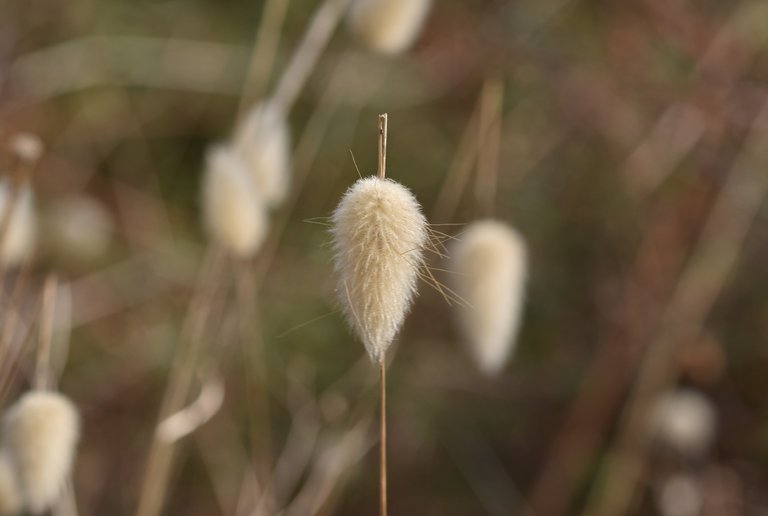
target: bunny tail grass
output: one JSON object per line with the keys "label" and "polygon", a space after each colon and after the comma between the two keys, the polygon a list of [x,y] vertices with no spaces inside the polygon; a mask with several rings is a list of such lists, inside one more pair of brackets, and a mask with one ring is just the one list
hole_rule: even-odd
{"label": "bunny tail grass", "polygon": [[454,274],[453,280],[456,293],[467,302],[456,306],[458,322],[465,336],[471,354],[482,371],[487,374],[496,374],[501,370],[513,349],[522,311],[526,273],[526,250],[524,242],[517,232],[504,223],[487,220],[472,223],[457,239],[452,248],[450,264]]}
{"label": "bunny tail grass", "polygon": [[386,351],[402,324],[416,291],[416,282],[419,270],[423,263],[423,249],[428,239],[427,222],[416,199],[408,189],[393,180],[376,177],[368,177],[359,180],[344,194],[332,217],[336,272],[338,276],[337,292],[347,318],[364,344],[372,361],[383,362]]}
{"label": "bunny tail grass", "polygon": [[357,0],[350,10],[348,21],[351,31],[371,49],[382,54],[391,55],[403,52],[411,45],[418,35],[431,5],[431,0]]}
{"label": "bunny tail grass", "polygon": [[[35,208],[34,197],[30,184],[25,180],[17,186],[12,186],[6,178],[0,181],[0,214],[7,218],[5,230],[0,248],[0,264],[4,267],[13,267],[19,265],[33,254],[37,236],[37,218]],[[17,188],[14,195],[12,188]]]}
{"label": "bunny tail grass", "polygon": [[244,117],[235,131],[233,138],[234,149],[242,158],[253,181],[259,196],[268,208],[275,208],[283,202],[288,194],[291,163],[290,157],[291,137],[285,113],[276,103],[265,102],[256,105]]}
{"label": "bunny tail grass", "polygon": [[4,449],[0,453],[0,516],[12,515],[20,513],[23,507],[23,501],[13,465],[10,458]]}
{"label": "bunny tail grass", "polygon": [[203,210],[206,227],[211,237],[230,253],[241,258],[251,257],[262,244],[267,232],[267,215],[249,174],[239,155],[233,152],[230,147],[219,145],[208,150],[203,188]]}
{"label": "bunny tail grass", "polygon": [[665,393],[657,400],[651,413],[649,423],[651,432],[655,435],[657,440],[685,457],[694,458],[703,454],[708,450],[716,435],[717,415],[713,403],[699,391],[687,388],[679,388]]}
{"label": "bunny tail grass", "polygon": [[11,408],[6,418],[5,425],[4,445],[13,464],[21,490],[26,508],[33,513],[39,513],[50,507],[57,499],[70,473],[76,445],[79,435],[79,416],[76,408],[67,398],[58,393],[47,391],[30,391],[22,396],[18,402]]}

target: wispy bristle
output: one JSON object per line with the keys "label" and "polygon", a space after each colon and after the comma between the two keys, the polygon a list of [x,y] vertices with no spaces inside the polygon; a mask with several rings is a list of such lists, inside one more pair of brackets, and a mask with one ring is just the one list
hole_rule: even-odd
{"label": "wispy bristle", "polygon": [[273,208],[282,203],[287,195],[290,182],[290,133],[285,114],[279,107],[272,103],[262,103],[254,107],[244,118],[234,133],[233,142],[235,151],[241,155],[253,180],[259,196],[268,207]]}
{"label": "wispy bristle", "polygon": [[206,225],[211,236],[229,252],[236,256],[246,258],[252,256],[262,244],[267,232],[267,216],[261,198],[258,196],[252,180],[242,160],[230,147],[219,145],[211,148],[208,152],[203,187],[203,212]]}
{"label": "wispy bristle", "polygon": [[352,6],[349,16],[349,23],[352,31],[367,45],[373,50],[385,54],[396,54],[404,51],[411,45],[418,35],[431,5],[431,0],[357,0]]}
{"label": "wispy bristle", "polygon": [[[0,262],[7,267],[17,266],[30,257],[34,250],[37,236],[37,220],[33,193],[29,184],[25,182],[20,185],[14,207],[10,214],[10,220],[0,250]],[[0,180],[0,219],[5,216],[5,212],[11,197],[11,186],[7,180]]]}
{"label": "wispy bristle", "polygon": [[4,445],[12,461],[27,509],[34,513],[43,511],[56,501],[66,480],[70,473],[76,444],[79,434],[79,419],[77,411],[73,404],[61,394],[45,391],[32,391],[25,394],[10,410],[6,418],[5,427]]}
{"label": "wispy bristle", "polygon": [[344,195],[334,213],[332,233],[334,238],[335,268],[338,275],[337,293],[349,321],[364,344],[371,359],[380,362],[384,360],[385,353],[402,324],[415,292],[419,269],[423,263],[423,249],[428,237],[426,220],[416,199],[408,189],[393,180],[368,177],[357,181]]}
{"label": "wispy bristle", "polygon": [[0,515],[10,515],[17,514],[23,509],[23,499],[13,466],[6,451],[2,450],[0,453]]}
{"label": "wispy bristle", "polygon": [[488,374],[494,374],[501,370],[513,349],[520,322],[524,296],[527,265],[525,243],[517,232],[504,223],[489,220],[472,223],[457,239],[452,245],[450,265],[454,274],[452,279],[456,293],[465,302],[456,305],[458,319],[465,336],[469,349],[482,371]]}

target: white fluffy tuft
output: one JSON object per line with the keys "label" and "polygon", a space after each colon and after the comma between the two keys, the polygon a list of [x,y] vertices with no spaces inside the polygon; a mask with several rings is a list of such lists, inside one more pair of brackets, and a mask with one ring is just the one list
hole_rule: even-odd
{"label": "white fluffy tuft", "polygon": [[497,374],[503,367],[514,346],[521,318],[527,269],[526,246],[518,232],[501,222],[488,220],[471,223],[452,246],[450,263],[453,274],[452,279],[456,293],[464,302],[456,306],[457,316],[471,353],[481,370],[487,374]]}
{"label": "white fluffy tuft", "polygon": [[34,162],[39,159],[43,152],[43,145],[38,137],[30,133],[17,133],[12,139],[10,145],[13,152],[21,159],[27,162]]}
{"label": "white fluffy tuft", "polygon": [[405,51],[415,40],[429,11],[431,0],[357,0],[350,9],[349,24],[351,29],[368,47],[377,52],[390,55]]}
{"label": "white fluffy tuft", "polygon": [[285,114],[279,107],[272,103],[262,103],[255,106],[244,118],[235,132],[233,139],[236,152],[240,154],[246,164],[260,197],[269,208],[274,208],[283,202],[287,195],[290,181],[290,133]]}
{"label": "white fluffy tuft", "polygon": [[27,509],[34,513],[42,512],[56,501],[71,470],[75,448],[79,434],[79,418],[75,406],[65,397],[58,393],[46,391],[29,391],[9,411],[6,420],[5,446],[14,466]]}
{"label": "white fluffy tuft", "polygon": [[95,199],[84,195],[74,195],[56,200],[47,213],[46,224],[49,239],[57,253],[74,260],[86,262],[94,260],[103,255],[109,247],[114,230],[114,225],[112,217],[102,203]]}
{"label": "white fluffy tuft", "polygon": [[252,256],[262,244],[267,232],[267,217],[262,201],[258,195],[245,165],[239,156],[230,147],[219,145],[211,148],[207,156],[203,190],[203,212],[206,225],[211,236],[228,251],[236,256],[244,258]]}
{"label": "white fluffy tuft", "polygon": [[679,389],[667,393],[658,400],[651,415],[651,427],[658,440],[664,444],[684,455],[697,455],[705,452],[710,446],[715,437],[716,425],[716,412],[711,402],[699,392],[689,389]]}
{"label": "white fluffy tuft", "polygon": [[372,361],[383,362],[387,350],[401,326],[415,294],[419,269],[423,263],[423,250],[428,238],[427,222],[416,199],[408,189],[393,180],[370,177],[356,181],[343,196],[333,215],[333,230],[336,271],[338,275],[337,292],[349,321],[364,344]]}
{"label": "white fluffy tuft", "polygon": [[[17,266],[30,257],[34,250],[37,236],[37,219],[35,209],[34,196],[31,188],[27,182],[20,184],[15,204],[7,230],[0,248],[0,262],[7,267]],[[0,219],[5,216],[6,207],[10,201],[10,183],[6,180],[0,180]]]}
{"label": "white fluffy tuft", "polygon": [[665,480],[656,498],[656,504],[659,510],[660,516],[696,516],[702,514],[701,510],[704,504],[704,496],[700,485],[695,478],[687,474],[678,473]]}
{"label": "white fluffy tuft", "polygon": [[17,514],[22,511],[23,503],[22,497],[13,466],[7,452],[3,451],[0,451],[0,515],[8,515]]}

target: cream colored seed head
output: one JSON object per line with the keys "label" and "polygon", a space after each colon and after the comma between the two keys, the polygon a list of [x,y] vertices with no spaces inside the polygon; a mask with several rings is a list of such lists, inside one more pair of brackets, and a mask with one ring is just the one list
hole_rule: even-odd
{"label": "cream colored seed head", "polygon": [[95,199],[84,195],[74,195],[56,200],[48,212],[46,218],[46,224],[48,240],[58,254],[75,261],[88,262],[96,259],[103,255],[109,247],[114,229],[114,225],[112,217],[103,205]]}
{"label": "cream colored seed head", "polygon": [[349,321],[364,344],[371,359],[382,363],[387,349],[401,326],[415,294],[419,269],[423,263],[423,250],[428,238],[427,222],[416,199],[408,189],[393,180],[369,177],[357,181],[343,196],[333,215],[333,233],[335,256],[335,268],[338,276],[337,293]]}
{"label": "cream colored seed head", "polygon": [[267,216],[261,199],[257,194],[253,181],[240,156],[227,146],[218,145],[210,149],[207,156],[203,190],[203,212],[206,225],[210,235],[229,252],[236,256],[243,258],[251,257],[262,244],[267,232]]}
{"label": "cream colored seed head", "polygon": [[283,202],[287,196],[290,180],[290,133],[285,114],[280,107],[268,102],[256,105],[244,118],[236,130],[233,139],[235,151],[241,155],[253,180],[259,196],[269,208],[274,208]]}
{"label": "cream colored seed head", "polygon": [[513,349],[521,318],[527,269],[526,246],[521,236],[512,228],[501,222],[489,220],[472,223],[452,246],[450,259],[454,289],[463,302],[456,307],[459,324],[464,334],[471,354],[482,371],[487,374],[496,374],[501,370]]}
{"label": "cream colored seed head", "polygon": [[5,440],[4,445],[14,466],[27,510],[36,513],[42,512],[55,502],[71,470],[75,449],[79,434],[79,418],[75,406],[65,397],[58,393],[46,391],[30,391],[22,396],[20,400],[10,409],[5,422]]}
{"label": "cream colored seed head", "polygon": [[673,449],[684,455],[693,456],[704,453],[710,446],[715,437],[716,427],[716,412],[710,400],[700,393],[690,389],[678,389],[667,393],[658,400],[651,414],[651,429],[658,440]]}
{"label": "cream colored seed head", "polygon": [[357,0],[350,9],[349,24],[351,29],[368,47],[377,52],[391,55],[405,51],[417,37],[431,5],[431,0]]}
{"label": "cream colored seed head", "polygon": [[[3,241],[0,247],[0,263],[6,267],[13,267],[19,265],[33,254],[37,236],[37,219],[35,209],[34,197],[31,187],[27,182],[23,182],[19,187],[13,210],[9,213],[10,219]],[[0,221],[4,216],[11,199],[11,184],[6,180],[0,180]]]}
{"label": "cream colored seed head", "polygon": [[22,511],[23,504],[22,495],[16,478],[16,474],[7,452],[3,449],[0,453],[0,514],[5,516],[17,514]]}
{"label": "cream colored seed head", "polygon": [[17,133],[12,139],[10,145],[13,152],[22,160],[29,163],[34,163],[39,159],[43,152],[43,145],[38,137],[30,133]]}
{"label": "cream colored seed head", "polygon": [[687,474],[678,473],[665,480],[656,498],[656,504],[659,510],[660,516],[697,516],[702,514],[701,510],[704,504],[704,494],[700,485],[695,478]]}

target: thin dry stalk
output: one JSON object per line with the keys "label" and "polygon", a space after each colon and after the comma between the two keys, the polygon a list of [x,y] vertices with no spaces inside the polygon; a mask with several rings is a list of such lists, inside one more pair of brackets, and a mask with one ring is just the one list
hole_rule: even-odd
{"label": "thin dry stalk", "polygon": [[50,361],[51,363],[51,349],[53,338],[53,331],[55,304],[58,285],[58,281],[55,275],[52,274],[47,276],[43,288],[41,314],[39,326],[39,334],[34,383],[35,390],[44,390],[50,388],[52,383]]}
{"label": "thin dry stalk", "polygon": [[261,97],[266,88],[274,60],[282,29],[289,0],[268,0],[265,4],[263,9],[255,43],[251,55],[245,80],[240,97],[238,112],[238,119],[255,100]]}
{"label": "thin dry stalk", "polygon": [[10,297],[3,301],[7,304],[0,322],[0,400],[2,400],[5,392],[4,387],[8,385],[10,375],[16,360],[19,351],[18,347],[14,348],[14,337],[16,334],[16,328],[19,321],[19,312],[21,305],[23,295],[29,282],[32,260],[28,259],[24,263],[21,270],[17,276]]}
{"label": "thin dry stalk", "polygon": [[385,178],[386,170],[386,157],[387,135],[387,113],[383,114],[380,114],[378,118],[378,164],[377,173],[378,177],[382,179]]}
{"label": "thin dry stalk", "polygon": [[370,419],[364,416],[356,425],[329,444],[320,453],[306,482],[291,504],[284,512],[284,516],[303,516],[319,513],[344,475],[370,448],[373,444],[370,439],[366,437],[370,429]]}
{"label": "thin dry stalk", "polygon": [[330,79],[314,111],[304,129],[293,152],[294,158],[294,174],[291,184],[291,190],[279,213],[273,220],[270,231],[270,235],[260,251],[255,270],[257,284],[261,285],[274,260],[279,243],[297,203],[309,173],[316,158],[323,138],[331,121],[339,106],[344,94],[344,90],[348,75],[354,64],[351,54],[344,54],[337,63]]}
{"label": "thin dry stalk", "polygon": [[160,437],[169,442],[174,442],[192,433],[214,416],[221,407],[224,399],[224,383],[219,373],[212,371],[201,377],[202,386],[199,396],[187,406],[167,418],[159,425],[157,430]]}
{"label": "thin dry stalk", "polygon": [[[38,346],[34,379],[33,383],[35,390],[57,389],[58,380],[51,364],[52,346],[54,338],[54,324],[59,284],[57,276],[50,273],[46,278],[44,283],[41,304],[41,309],[39,327]],[[57,501],[52,509],[53,516],[78,516],[77,503],[71,478],[67,478],[63,489]]]}
{"label": "thin dry stalk", "polygon": [[380,374],[380,516],[387,516],[387,438],[386,415],[386,363],[383,359],[379,364]]}
{"label": "thin dry stalk", "polygon": [[[241,349],[245,356],[247,369],[245,374],[251,432],[251,451],[254,462],[253,468],[262,487],[262,494],[258,502],[256,514],[264,510],[272,511],[274,505],[270,475],[272,464],[272,452],[271,419],[269,403],[267,370],[265,360],[264,342],[262,336],[258,317],[257,300],[258,289],[254,272],[249,261],[236,264],[237,275],[236,292]],[[257,400],[250,400],[252,391],[256,392]],[[253,386],[250,379],[254,379]],[[249,485],[244,482],[243,487]]]}
{"label": "thin dry stalk", "polygon": [[490,128],[481,124],[481,114],[485,89],[481,93],[471,116],[463,132],[446,178],[436,198],[430,219],[435,222],[440,222],[452,219],[460,202],[462,194],[466,189],[479,149],[479,144],[483,139]]}
{"label": "thin dry stalk", "polygon": [[292,410],[292,421],[284,446],[276,463],[273,473],[275,489],[275,495],[280,504],[285,505],[290,495],[294,490],[308,465],[315,447],[321,428],[316,406],[314,400],[303,407]]}
{"label": "thin dry stalk", "polygon": [[[379,364],[380,376],[380,516],[387,516],[387,443],[386,420],[386,361],[383,356]],[[387,120],[387,113],[378,115],[378,166],[377,173],[379,178],[384,179],[386,175]]]}
{"label": "thin dry stalk", "polygon": [[768,131],[768,102],[765,102],[755,120],[749,137],[717,199],[707,220],[700,238],[667,306],[655,336],[649,345],[621,420],[618,435],[610,452],[604,470],[605,483],[599,491],[595,491],[584,513],[589,516],[620,516],[626,513],[631,503],[645,465],[649,436],[646,423],[654,400],[674,382],[679,373],[678,364],[674,359],[679,346],[686,338],[700,334],[710,311],[738,260],[750,226],[768,192],[768,179],[763,171],[768,161],[768,153],[763,143]]}
{"label": "thin dry stalk", "polygon": [[252,507],[255,503],[254,499],[244,500],[241,505],[239,497],[242,490],[241,485],[245,478],[250,487],[248,494],[260,495],[260,490],[255,472],[251,468],[248,451],[241,442],[240,430],[236,424],[232,415],[224,405],[215,419],[193,434],[202,460],[205,464],[215,496],[223,514],[231,515],[250,514],[247,509]]}
{"label": "thin dry stalk", "polygon": [[478,215],[484,217],[491,217],[494,211],[496,197],[502,122],[503,82],[499,77],[487,78],[481,95],[480,118],[480,128],[487,128],[487,132],[478,132],[477,137],[477,171],[474,194],[475,200],[475,210]]}
{"label": "thin dry stalk", "polygon": [[[202,264],[180,334],[180,345],[176,353],[161,406],[158,422],[162,422],[170,415],[180,410],[188,397],[198,358],[202,348],[204,332],[211,310],[211,297],[214,281],[221,276],[224,262],[218,250],[209,248]],[[156,432],[151,445],[137,509],[136,516],[157,516],[162,510],[168,488],[176,443],[164,441]]]}
{"label": "thin dry stalk", "polygon": [[274,101],[282,108],[284,113],[289,113],[319,57],[327,45],[350,0],[325,0],[313,16],[308,29],[293,56],[288,66],[281,77],[274,94]]}
{"label": "thin dry stalk", "polygon": [[[11,308],[9,316],[9,322],[3,329],[3,333],[0,338],[9,343],[8,354],[4,358],[4,373],[0,380],[0,399],[5,398],[9,388],[19,369],[14,367],[19,356],[27,343],[27,339],[31,338],[33,326],[32,324],[23,324],[21,335],[17,339],[17,325],[24,322],[21,317],[18,310]],[[40,298],[34,304],[39,307]]]}

